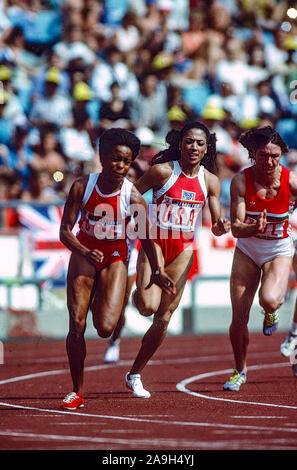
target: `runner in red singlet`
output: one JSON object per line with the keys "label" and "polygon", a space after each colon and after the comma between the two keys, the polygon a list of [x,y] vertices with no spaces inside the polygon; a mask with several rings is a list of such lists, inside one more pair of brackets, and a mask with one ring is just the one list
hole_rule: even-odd
{"label": "runner in red singlet", "polygon": [[167,135],[167,140],[170,145],[169,149],[156,156],[154,160],[155,164],[137,181],[136,186],[142,194],[153,188],[153,211],[152,218],[155,231],[155,240],[163,267],[176,284],[176,295],[170,296],[157,286],[151,284],[151,269],[146,255],[141,247],[138,259],[136,284],[137,288],[133,295],[133,301],[141,314],[145,316],[154,315],[152,325],[143,337],[141,348],[129,373],[126,374],[125,381],[127,388],[133,391],[133,396],[148,398],[151,394],[142,387],[140,373],[153,355],[165,337],[169,321],[173,313],[178,306],[193,262],[193,242],[200,211],[208,201],[212,222],[212,232],[218,236],[224,234],[231,228],[228,221],[221,218],[220,198],[220,183],[214,172],[216,153],[216,138],[201,122],[187,123],[181,131],[172,131]]}
{"label": "runner in red singlet", "polygon": [[249,130],[240,137],[240,142],[249,152],[253,165],[234,176],[231,185],[231,224],[233,235],[238,239],[234,256],[230,284],[232,308],[233,314],[230,329],[230,339],[233,349],[235,364],[234,373],[224,385],[225,390],[238,391],[241,385],[246,382],[247,366],[246,362],[249,339],[248,327],[249,313],[259,284],[259,302],[264,314],[263,331],[264,335],[271,335],[277,328],[279,321],[278,308],[282,305],[287,287],[293,253],[293,246],[290,234],[289,214],[291,205],[297,196],[297,173],[288,170],[280,164],[282,153],[286,153],[288,149],[285,143],[273,128],[267,126],[262,128]]}
{"label": "runner in red singlet", "polygon": [[[84,335],[88,310],[92,309],[93,323],[99,335],[105,338],[111,335],[120,317],[125,294],[127,277],[127,266],[129,250],[126,227],[135,210],[141,211],[144,216],[145,235],[141,241],[142,246],[150,260],[154,275],[149,281],[156,283],[170,295],[175,293],[175,286],[160,264],[154,243],[149,237],[150,224],[145,201],[132,182],[125,178],[132,162],[138,154],[140,143],[139,139],[132,133],[123,129],[109,129],[102,134],[99,143],[99,153],[103,172],[90,174],[75,181],[71,188],[65,205],[60,232],[61,241],[72,251],[67,276],[67,304],[69,312],[69,330],[66,345],[73,385],[73,391],[65,397],[61,404],[63,409],[74,409],[84,406],[83,394],[83,375],[86,350]],[[72,231],[80,211],[79,232],[76,237]]]}

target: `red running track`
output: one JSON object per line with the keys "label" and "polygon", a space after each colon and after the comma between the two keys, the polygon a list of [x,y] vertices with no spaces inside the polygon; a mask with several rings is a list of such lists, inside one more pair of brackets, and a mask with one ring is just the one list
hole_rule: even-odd
{"label": "red running track", "polygon": [[223,383],[229,376],[234,363],[228,335],[168,336],[142,374],[143,385],[152,393],[151,399],[137,399],[124,387],[124,375],[129,369],[138,350],[142,338],[123,338],[121,342],[121,359],[118,364],[104,365],[103,358],[106,343],[103,339],[87,340],[87,353],[85,379],[85,408],[72,412],[60,410],[59,405],[65,394],[72,390],[64,341],[7,342],[4,346],[4,364],[0,366],[0,450],[153,450],[163,449],[168,451],[181,450],[297,450],[297,380],[293,377],[289,360],[280,356],[279,347],[285,333],[278,333],[269,338],[260,334],[251,334],[249,350],[249,364],[248,381],[239,392],[227,392],[222,390]]}

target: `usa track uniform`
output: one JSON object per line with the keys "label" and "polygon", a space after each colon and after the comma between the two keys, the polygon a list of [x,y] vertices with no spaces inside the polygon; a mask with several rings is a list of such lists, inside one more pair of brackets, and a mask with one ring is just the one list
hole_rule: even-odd
{"label": "usa track uniform", "polygon": [[99,189],[97,182],[99,173],[90,173],[82,202],[81,215],[79,222],[79,230],[77,237],[81,244],[90,249],[98,249],[104,253],[104,260],[96,265],[96,269],[100,270],[104,267],[118,261],[126,262],[129,257],[129,242],[126,236],[126,228],[127,224],[130,219],[130,197],[133,184],[128,179],[124,178],[122,186],[120,190],[111,194],[103,194]]}
{"label": "usa track uniform", "polygon": [[207,191],[205,181],[204,167],[200,166],[198,174],[192,177],[188,176],[183,173],[178,161],[173,161],[173,170],[170,177],[163,187],[153,192],[153,202],[157,207],[157,220],[156,229],[157,233],[153,240],[161,247],[165,261],[166,266],[183,251],[189,248],[193,245],[199,214],[206,202],[207,196]]}
{"label": "usa track uniform", "polygon": [[291,235],[291,228],[289,220],[290,209],[291,205],[290,200],[290,192],[289,181],[290,171],[281,165],[282,170],[279,190],[277,194],[274,198],[268,199],[263,198],[258,195],[255,187],[253,175],[253,166],[244,170],[246,185],[245,201],[246,205],[246,214],[244,222],[250,224],[255,224],[258,216],[265,208],[267,211],[267,225],[264,233],[259,233],[254,236],[246,238],[239,238],[237,241],[237,247],[248,256],[261,268],[265,262],[269,261],[279,256],[293,256],[293,245]]}

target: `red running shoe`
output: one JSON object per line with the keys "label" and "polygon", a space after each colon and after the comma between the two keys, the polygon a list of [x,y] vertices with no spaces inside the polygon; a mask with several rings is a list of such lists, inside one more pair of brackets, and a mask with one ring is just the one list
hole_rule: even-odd
{"label": "red running shoe", "polygon": [[71,410],[84,407],[84,401],[81,393],[69,392],[63,400],[60,406],[60,408]]}

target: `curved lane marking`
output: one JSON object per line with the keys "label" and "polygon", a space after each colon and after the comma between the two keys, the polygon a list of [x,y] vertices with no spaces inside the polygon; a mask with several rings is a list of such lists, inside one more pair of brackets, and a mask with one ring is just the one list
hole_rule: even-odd
{"label": "curved lane marking", "polygon": [[[176,388],[180,391],[196,397],[213,400],[244,404],[260,406],[275,407],[280,408],[293,409],[297,409],[297,406],[294,406],[275,404],[270,403],[254,402],[226,398],[220,397],[216,397],[210,396],[205,394],[192,391],[187,389],[187,385],[193,382],[218,375],[221,375],[229,373],[233,371],[233,369],[225,369],[196,375],[183,380],[176,385]],[[291,364],[285,363],[275,363],[273,364],[268,364],[249,366],[247,370],[259,370],[267,368],[274,368],[283,367]]]}

